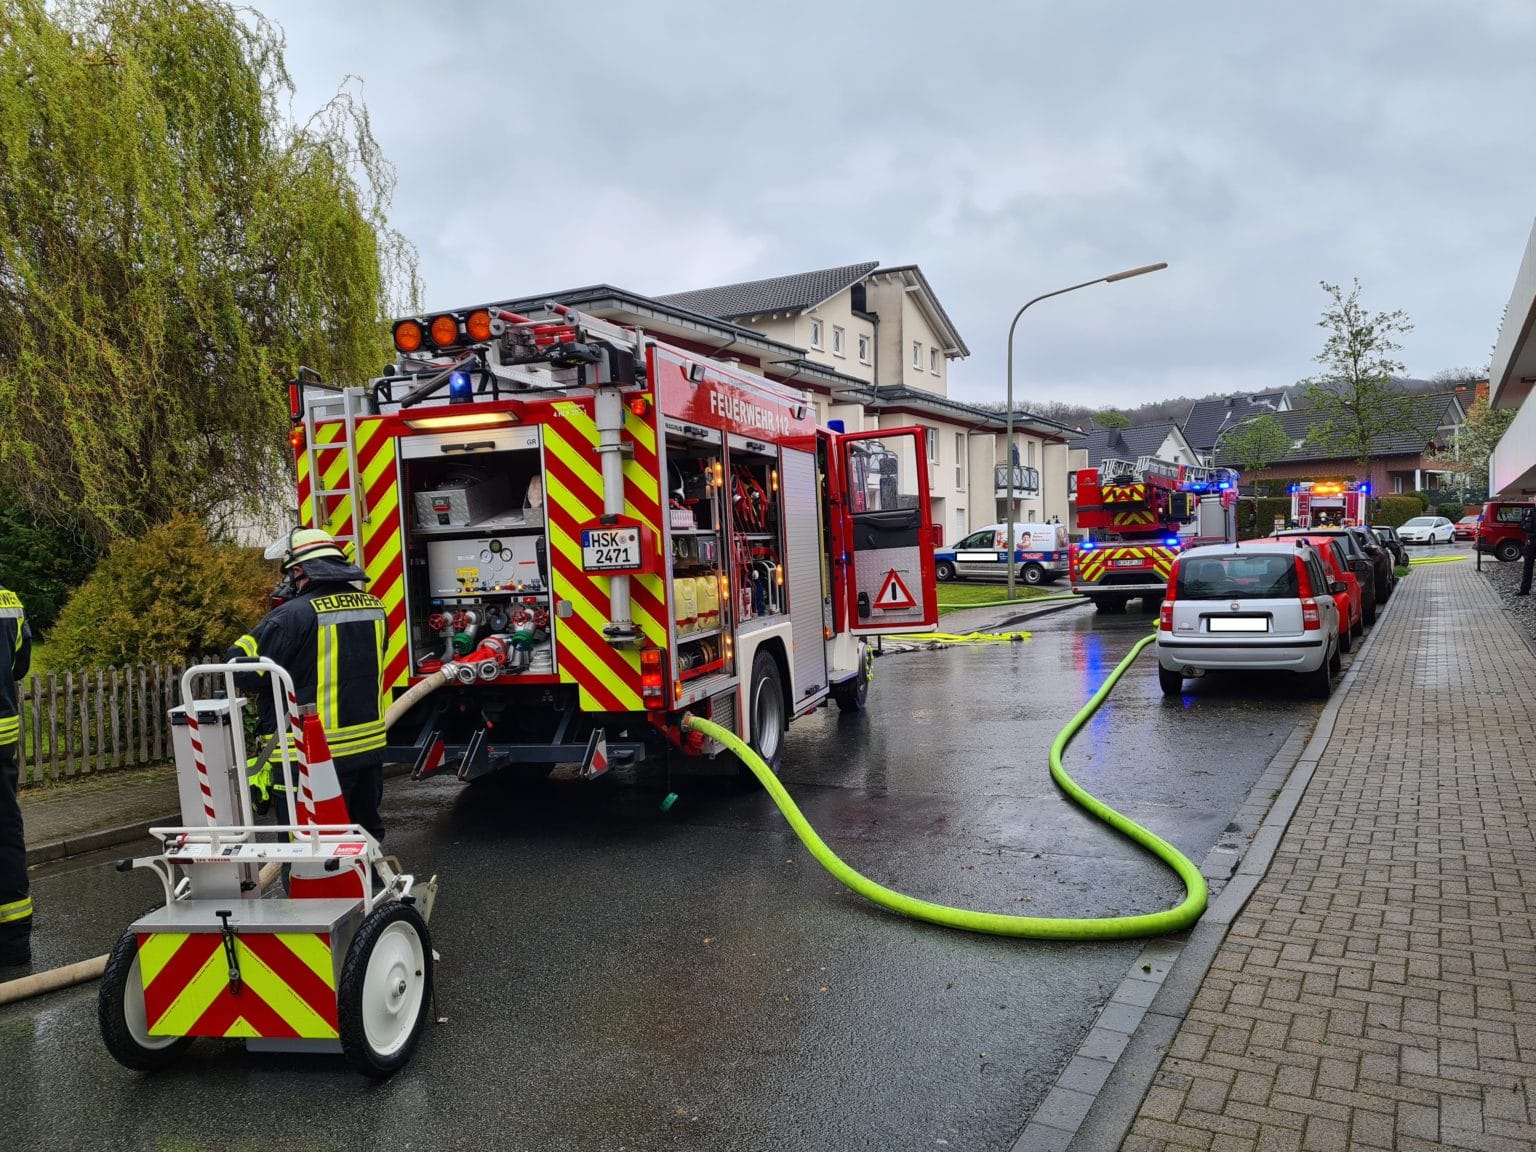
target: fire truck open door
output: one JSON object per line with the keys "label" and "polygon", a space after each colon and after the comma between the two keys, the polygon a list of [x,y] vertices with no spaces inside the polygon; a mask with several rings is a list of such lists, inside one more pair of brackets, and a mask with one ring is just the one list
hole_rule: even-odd
{"label": "fire truck open door", "polygon": [[934,626],[938,621],[929,523],[931,510],[923,428],[846,433],[839,441],[848,561],[842,566],[849,626],[856,633],[896,632]]}

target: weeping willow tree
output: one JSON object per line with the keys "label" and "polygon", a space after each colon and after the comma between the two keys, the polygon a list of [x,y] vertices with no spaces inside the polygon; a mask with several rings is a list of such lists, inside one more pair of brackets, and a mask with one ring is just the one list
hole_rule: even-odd
{"label": "weeping willow tree", "polygon": [[292,93],[279,30],[248,9],[198,0],[0,0],[0,503],[82,523],[102,542],[139,534],[181,512],[252,511],[280,494],[287,482],[286,381],[302,363],[332,381],[357,382],[379,370],[389,352],[385,319],[416,303],[416,253],[386,222],[393,175],[371,135],[365,106],[346,88],[308,122],[296,123],[284,111]]}

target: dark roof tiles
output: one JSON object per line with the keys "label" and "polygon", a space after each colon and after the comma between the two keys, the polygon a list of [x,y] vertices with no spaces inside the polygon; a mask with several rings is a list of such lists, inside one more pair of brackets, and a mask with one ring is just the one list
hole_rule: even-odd
{"label": "dark roof tiles", "polygon": [[658,296],[658,301],[710,316],[728,318],[783,311],[798,312],[814,307],[859,282],[880,266],[878,260],[809,272]]}

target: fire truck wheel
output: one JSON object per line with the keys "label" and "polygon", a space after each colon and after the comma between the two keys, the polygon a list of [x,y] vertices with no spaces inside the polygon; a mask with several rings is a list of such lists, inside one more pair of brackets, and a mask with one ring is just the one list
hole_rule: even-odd
{"label": "fire truck wheel", "polygon": [[758,649],[753,662],[748,703],[748,716],[750,723],[749,745],[776,775],[780,765],[787,722],[783,686],[776,661],[766,650]]}
{"label": "fire truck wheel", "polygon": [[1027,563],[1021,571],[1021,578],[1026,585],[1037,586],[1045,583],[1045,573],[1039,564]]}
{"label": "fire truck wheel", "polygon": [[155,1071],[175,1061],[190,1043],[192,1038],[151,1036],[147,1026],[137,936],[130,928],[119,938],[109,955],[100,983],[98,995],[98,1020],[105,1047],[120,1064],[137,1071]]}
{"label": "fire truck wheel", "polygon": [[831,694],[842,712],[862,712],[866,706],[869,687],[872,675],[873,651],[866,645],[862,650],[859,661],[859,670],[855,676],[834,687]]}
{"label": "fire truck wheel", "polygon": [[1181,673],[1177,671],[1171,671],[1159,666],[1159,682],[1162,693],[1166,696],[1176,698],[1182,696],[1183,684],[1183,678]]}
{"label": "fire truck wheel", "polygon": [[358,1072],[375,1079],[385,1079],[409,1061],[424,1028],[432,994],[432,952],[428,928],[414,907],[394,900],[381,905],[364,919],[349,947],[338,988],[338,1026],[344,1054]]}
{"label": "fire truck wheel", "polygon": [[959,579],[953,563],[946,560],[936,561],[935,572],[936,579],[940,582],[947,582]]}

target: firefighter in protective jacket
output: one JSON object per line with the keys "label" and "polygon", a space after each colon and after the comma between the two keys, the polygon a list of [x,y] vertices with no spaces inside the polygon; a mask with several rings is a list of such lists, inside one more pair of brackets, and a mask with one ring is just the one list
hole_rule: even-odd
{"label": "firefighter in protective jacket", "polygon": [[[232,646],[228,658],[263,657],[280,664],[291,676],[300,706],[313,704],[327,738],[350,818],[380,840],[384,833],[379,807],[382,796],[382,755],[386,740],[382,706],[386,614],[380,601],[355,586],[367,578],[361,569],[348,561],[338,541],[319,529],[296,529],[269,550],[269,558],[282,558],[285,582],[293,592]],[[269,688],[259,687],[259,676],[240,677],[241,687],[256,694],[262,733],[277,731]]]}
{"label": "firefighter in protective jacket", "polygon": [[23,823],[19,799],[19,766],[17,753],[20,736],[19,695],[16,682],[25,677],[30,667],[31,635],[19,597],[0,586],[0,968],[31,963],[30,941],[33,912],[26,868]]}

